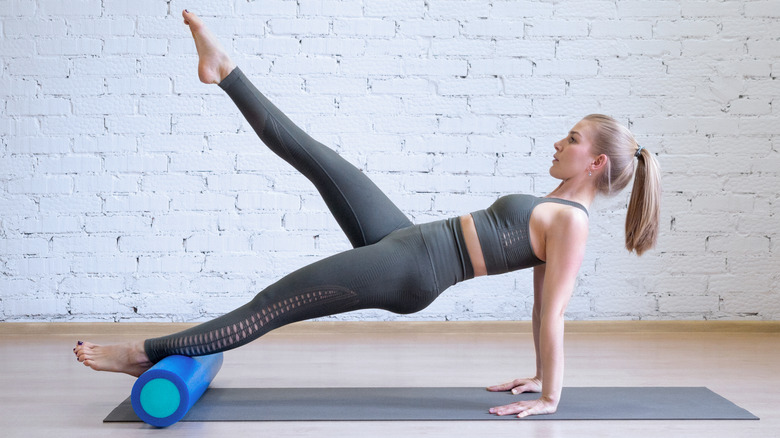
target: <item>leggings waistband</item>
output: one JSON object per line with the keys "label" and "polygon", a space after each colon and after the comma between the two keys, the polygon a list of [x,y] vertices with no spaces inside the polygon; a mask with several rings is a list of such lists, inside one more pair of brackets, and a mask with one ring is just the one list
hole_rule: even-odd
{"label": "leggings waistband", "polygon": [[457,283],[474,277],[474,270],[469,256],[459,218],[454,218],[437,221],[420,225],[420,229],[431,260],[439,290],[441,291]]}

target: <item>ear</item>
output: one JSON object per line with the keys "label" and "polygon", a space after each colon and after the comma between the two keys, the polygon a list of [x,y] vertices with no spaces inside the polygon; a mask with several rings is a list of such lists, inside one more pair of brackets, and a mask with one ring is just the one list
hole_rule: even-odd
{"label": "ear", "polygon": [[607,164],[609,160],[608,156],[604,154],[600,154],[602,155],[597,156],[591,164],[591,169],[594,171],[599,171],[603,169]]}

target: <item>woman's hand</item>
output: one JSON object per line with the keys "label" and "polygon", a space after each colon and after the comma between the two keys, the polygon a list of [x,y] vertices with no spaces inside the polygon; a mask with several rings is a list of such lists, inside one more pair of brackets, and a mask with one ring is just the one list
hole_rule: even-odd
{"label": "woman's hand", "polygon": [[532,415],[551,414],[557,412],[557,403],[544,397],[534,400],[522,401],[502,406],[492,408],[488,411],[492,414],[501,415],[517,414],[517,418],[521,418]]}
{"label": "woman's hand", "polygon": [[534,378],[520,379],[515,379],[514,381],[498,385],[488,387],[487,390],[494,392],[510,391],[514,394],[518,394],[526,392],[541,392],[542,386],[541,378],[535,377]]}

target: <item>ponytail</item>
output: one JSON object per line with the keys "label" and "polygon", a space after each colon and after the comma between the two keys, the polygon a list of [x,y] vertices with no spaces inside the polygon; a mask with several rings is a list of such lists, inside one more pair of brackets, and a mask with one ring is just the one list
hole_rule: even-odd
{"label": "ponytail", "polygon": [[660,200],[661,190],[659,166],[654,156],[647,149],[640,147],[637,152],[638,162],[626,218],[625,229],[625,246],[631,252],[635,251],[639,255],[654,247],[657,241],[660,218]]}

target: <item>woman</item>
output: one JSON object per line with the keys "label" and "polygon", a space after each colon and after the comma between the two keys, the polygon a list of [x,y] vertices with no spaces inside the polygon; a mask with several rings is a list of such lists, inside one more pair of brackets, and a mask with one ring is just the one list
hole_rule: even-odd
{"label": "woman", "polygon": [[246,344],[273,329],[297,321],[366,308],[377,308],[404,314],[422,310],[450,285],[478,276],[534,267],[533,331],[537,362],[536,376],[487,388],[492,391],[540,392],[542,397],[490,409],[490,413],[527,415],[555,413],[562,392],[564,315],[583,256],[588,232],[588,207],[598,193],[609,194],[622,190],[633,176],[636,157],[639,161],[626,224],[626,249],[641,254],[656,243],[659,209],[659,171],[654,157],[645,149],[639,147],[629,131],[608,116],[589,115],[575,125],[565,138],[555,143],[555,152],[550,174],[562,183],[545,198],[523,195],[502,196],[487,210],[427,224],[415,225],[360,171],[298,128],[250,83],[198,17],[185,10],[182,17],[192,32],[199,56],[199,77],[202,82],[217,84],[229,95],[265,144],[312,181],[355,248],[319,261],[290,274],[262,291],[249,303],[221,317],[176,334],[127,344],[103,346],[79,342],[74,351],[79,361],[96,370],[115,371],[138,376],[160,359],[173,354],[196,356],[228,350]]}

